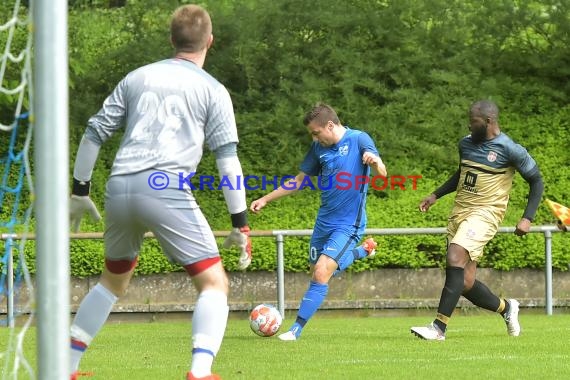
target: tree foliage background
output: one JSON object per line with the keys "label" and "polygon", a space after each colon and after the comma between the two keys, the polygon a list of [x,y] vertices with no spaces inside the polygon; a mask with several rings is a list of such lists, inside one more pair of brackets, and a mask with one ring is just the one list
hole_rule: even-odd
{"label": "tree foliage background", "polygon": [[[376,142],[390,175],[422,175],[415,192],[408,181],[406,189],[368,192],[368,227],[445,227],[454,196],[445,197],[425,215],[417,212],[417,203],[451,175],[458,163],[457,141],[467,133],[467,108],[473,101],[484,98],[495,100],[501,110],[500,121],[502,130],[527,148],[540,165],[546,187],[544,196],[564,204],[570,204],[569,144],[570,138],[570,7],[568,1],[480,0],[329,0],[325,1],[220,0],[201,2],[213,19],[215,41],[204,68],[226,85],[232,95],[240,134],[239,154],[245,174],[274,176],[294,175],[311,141],[302,124],[303,114],[316,102],[322,100],[334,106],[344,124],[367,131]],[[125,74],[139,66],[173,55],[169,42],[169,16],[182,1],[132,0],[128,1],[76,0],[69,2],[70,96],[71,150],[72,163],[88,117],[99,109],[103,100]],[[378,237],[381,249],[374,259],[358,262],[350,270],[359,271],[382,267],[431,267],[445,265],[445,239],[441,236]],[[259,215],[249,216],[253,230],[312,228],[319,204],[319,192],[306,190],[271,204]],[[534,233],[522,239],[500,234],[488,246],[481,265],[499,269],[544,267],[544,236]],[[90,275],[101,270],[102,243],[81,241],[72,243],[72,269],[75,275]],[[231,225],[221,191],[198,191],[196,195],[214,230],[227,230]],[[105,183],[120,137],[116,135],[102,148],[93,178],[92,197],[102,209]],[[145,241],[138,272],[145,274],[179,269],[164,260],[155,241]],[[286,238],[286,270],[307,271],[307,238]],[[265,238],[255,238],[252,270],[272,270],[276,267],[273,240]],[[525,208],[528,185],[517,175],[508,212],[503,225],[515,225]],[[569,236],[554,233],[554,268],[567,271],[570,260]],[[212,154],[206,154],[199,169],[202,174],[217,174]],[[534,224],[550,224],[555,222],[545,206],[540,208]],[[235,252],[222,251],[226,269],[235,270],[237,258]],[[83,230],[101,231],[104,226],[84,221]],[[267,192],[260,189],[248,192],[248,203]]]}

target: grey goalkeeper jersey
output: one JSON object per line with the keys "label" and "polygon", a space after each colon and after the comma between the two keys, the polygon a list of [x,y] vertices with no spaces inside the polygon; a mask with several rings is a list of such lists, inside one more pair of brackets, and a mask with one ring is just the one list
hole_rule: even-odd
{"label": "grey goalkeeper jersey", "polygon": [[194,172],[202,156],[204,142],[211,151],[229,143],[238,141],[234,111],[230,96],[226,88],[208,73],[193,63],[185,60],[173,58],[146,65],[131,72],[123,78],[104,102],[100,111],[89,119],[86,133],[86,137],[100,145],[120,128],[125,126],[125,131],[111,171],[111,175],[129,174],[151,169],[177,174],[182,172],[186,174]]}

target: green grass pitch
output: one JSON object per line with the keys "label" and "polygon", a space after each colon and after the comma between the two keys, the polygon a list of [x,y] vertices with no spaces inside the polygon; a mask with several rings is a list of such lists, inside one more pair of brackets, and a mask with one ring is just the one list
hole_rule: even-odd
{"label": "green grass pitch", "polygon": [[[470,316],[463,313],[452,318],[445,342],[430,342],[417,339],[409,331],[410,326],[429,324],[433,316],[382,316],[382,310],[374,316],[331,316],[326,313],[318,314],[308,323],[301,339],[295,342],[281,342],[276,337],[260,338],[250,331],[246,318],[233,316],[229,322],[224,341],[213,368],[224,380],[277,379],[306,380],[323,379],[485,379],[570,379],[570,314],[545,315],[527,314],[523,309],[520,318],[523,330],[519,338],[508,337],[502,318],[487,312],[477,312]],[[158,322],[109,322],[95,339],[85,355],[81,365],[81,371],[92,372],[91,380],[152,380],[183,379],[189,365],[190,351],[190,322],[160,318]],[[25,348],[28,359],[35,365],[35,329],[27,333]],[[9,329],[0,328],[0,352],[4,351]],[[288,314],[281,331],[290,325],[294,316]],[[17,379],[28,379],[23,374]]]}

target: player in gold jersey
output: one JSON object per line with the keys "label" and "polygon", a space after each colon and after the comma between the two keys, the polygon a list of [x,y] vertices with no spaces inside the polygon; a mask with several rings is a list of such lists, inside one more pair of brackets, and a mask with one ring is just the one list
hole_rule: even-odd
{"label": "player in gold jersey", "polygon": [[477,306],[501,314],[506,322],[508,335],[519,336],[521,329],[518,319],[519,302],[513,299],[502,299],[493,294],[488,287],[476,279],[477,262],[482,256],[484,247],[495,235],[506,211],[515,171],[519,172],[529,185],[530,189],[525,210],[516,227],[515,235],[522,236],[529,232],[530,226],[541,199],[544,187],[538,165],[525,149],[500,131],[498,120],[499,111],[495,103],[487,100],[480,100],[471,105],[469,114],[470,120],[469,129],[471,134],[461,140],[459,144],[460,163],[458,169],[448,181],[422,201],[419,206],[420,211],[425,212],[442,196],[455,191],[456,197],[447,228],[448,247],[445,284],[441,294],[436,319],[427,326],[411,328],[411,332],[420,338],[428,340],[444,340],[447,325],[461,295]]}

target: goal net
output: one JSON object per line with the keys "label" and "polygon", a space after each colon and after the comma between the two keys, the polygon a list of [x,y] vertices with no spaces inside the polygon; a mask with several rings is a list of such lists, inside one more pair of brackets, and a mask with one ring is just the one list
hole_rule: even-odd
{"label": "goal net", "polygon": [[4,330],[0,337],[1,379],[15,379],[23,375],[27,378],[35,378],[34,371],[24,354],[24,339],[33,320],[33,286],[26,262],[25,249],[27,245],[26,237],[30,228],[34,190],[29,159],[32,130],[30,119],[32,102],[31,69],[31,54],[32,36],[29,10],[18,0],[0,2],[0,112],[0,184],[0,231],[1,235],[0,288],[0,329]]}

